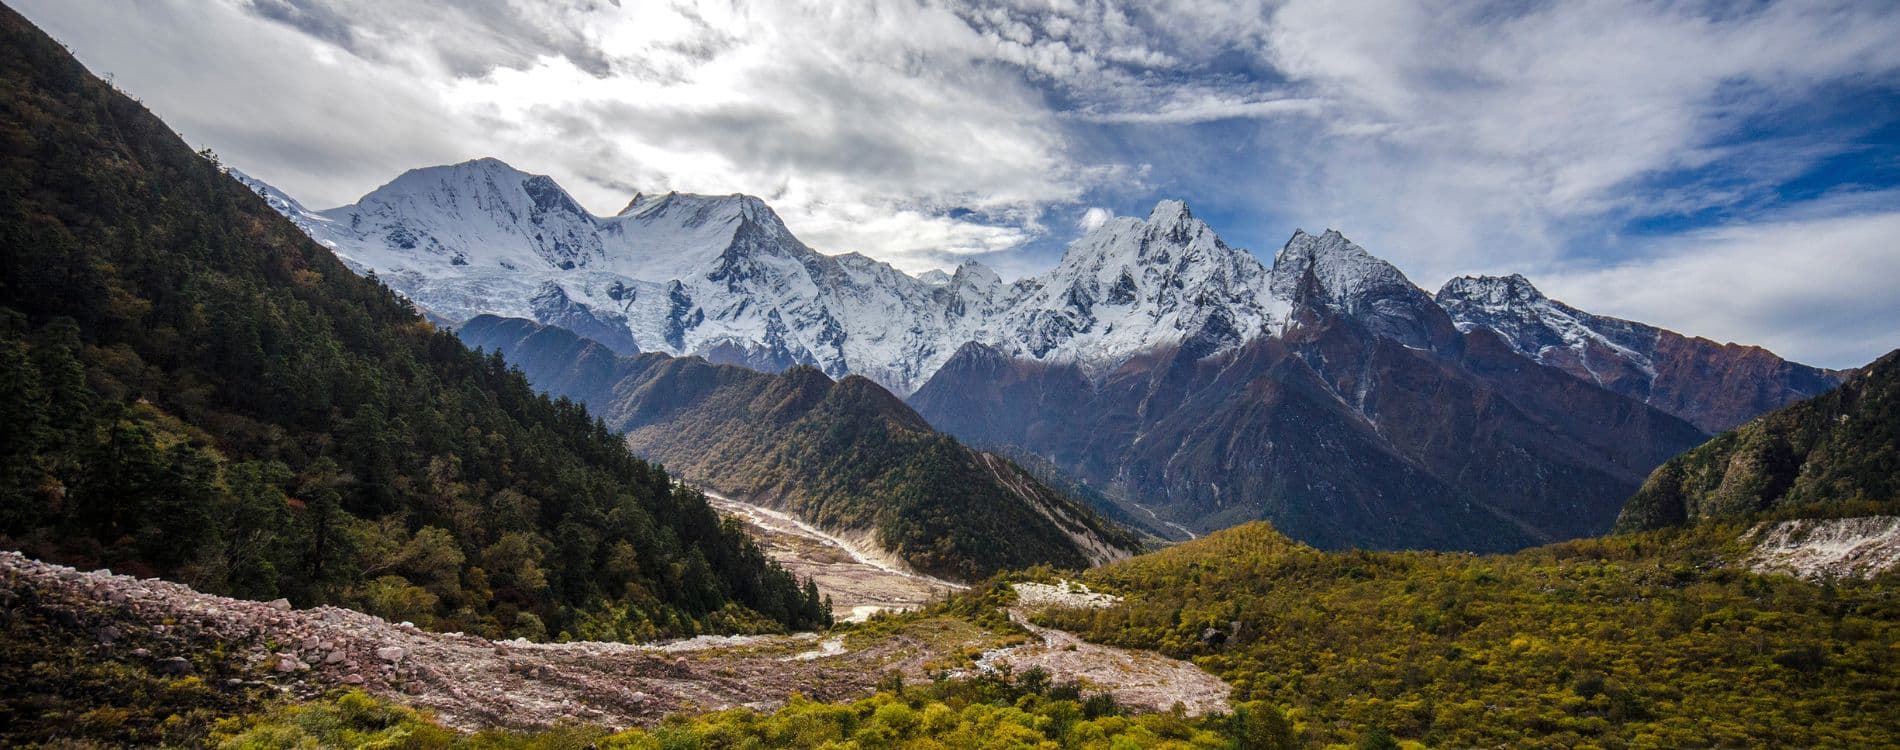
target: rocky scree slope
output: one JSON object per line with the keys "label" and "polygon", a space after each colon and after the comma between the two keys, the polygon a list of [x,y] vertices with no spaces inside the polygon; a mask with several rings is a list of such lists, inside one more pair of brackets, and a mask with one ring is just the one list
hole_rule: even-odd
{"label": "rocky scree slope", "polygon": [[8,613],[68,639],[100,661],[118,661],[176,676],[235,674],[216,688],[235,692],[268,685],[305,699],[346,686],[433,711],[446,724],[469,731],[489,727],[538,728],[579,721],[615,727],[655,724],[668,715],[745,706],[768,711],[795,693],[817,700],[840,700],[868,694],[887,669],[925,680],[924,662],[947,656],[946,649],[987,646],[987,637],[949,645],[925,643],[900,633],[824,659],[797,658],[817,647],[817,635],[708,637],[651,645],[593,642],[550,644],[492,640],[456,633],[435,633],[343,608],[295,609],[285,600],[266,603],[206,595],[181,584],[98,571],[83,572],[0,551],[0,600],[10,603]]}
{"label": "rocky scree slope", "polygon": [[829,532],[885,550],[922,573],[969,581],[997,571],[1040,564],[1079,568],[1125,557],[1141,547],[1135,537],[1001,457],[965,447],[935,430],[907,405],[870,380],[852,375],[835,382],[813,367],[797,367],[775,374],[652,353],[625,358],[567,331],[524,320],[480,316],[458,332],[466,343],[502,354],[548,392],[579,400],[626,436],[634,451],[701,485],[733,497],[788,511]]}

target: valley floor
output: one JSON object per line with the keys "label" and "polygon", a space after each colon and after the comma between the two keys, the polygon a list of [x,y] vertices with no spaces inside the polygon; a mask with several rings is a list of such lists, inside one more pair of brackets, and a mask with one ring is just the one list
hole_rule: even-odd
{"label": "valley floor", "polygon": [[830,597],[833,614],[841,621],[861,621],[875,612],[916,610],[952,591],[963,590],[965,585],[915,573],[889,555],[882,555],[867,545],[830,535],[786,513],[707,492],[708,501],[719,511],[745,522],[750,533],[764,551],[800,579],[812,578],[821,592]]}
{"label": "valley floor", "polygon": [[932,672],[1009,662],[1018,670],[1041,665],[1057,680],[1078,680],[1093,690],[1112,691],[1123,706],[1164,711],[1180,700],[1195,712],[1225,708],[1226,686],[1192,665],[1149,653],[1082,644],[1069,634],[1034,627],[1034,639],[949,616],[912,616],[826,635],[708,636],[656,644],[500,642],[458,633],[434,633],[343,608],[294,609],[285,602],[264,603],[203,594],[181,584],[96,571],[84,572],[0,551],[0,599],[9,603],[8,621],[70,643],[89,662],[182,676],[203,675],[214,690],[266,692],[307,699],[344,686],[432,712],[445,725],[462,729],[546,727],[576,721],[607,727],[651,726],[668,716],[744,707],[767,711],[782,707],[794,693],[822,701],[854,699],[873,693],[880,679],[895,672],[911,683],[927,683]]}

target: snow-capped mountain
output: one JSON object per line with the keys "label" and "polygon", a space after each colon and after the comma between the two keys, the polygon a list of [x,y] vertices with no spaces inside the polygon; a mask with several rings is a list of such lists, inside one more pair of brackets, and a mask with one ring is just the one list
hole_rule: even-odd
{"label": "snow-capped mountain", "polygon": [[1091,372],[1114,366],[1130,356],[1160,346],[1180,344],[1191,340],[1219,350],[1260,336],[1286,321],[1287,305],[1267,292],[1268,270],[1248,252],[1229,247],[1181,201],[1161,201],[1145,221],[1119,216],[1073,243],[1053,270],[1017,284],[991,339],[975,339],[1010,355],[1045,361],[1074,363]]}
{"label": "snow-capped mountain", "polygon": [[1450,313],[1461,331],[1483,326],[1499,333],[1517,350],[1537,360],[1600,384],[1615,383],[1628,378],[1651,379],[1656,375],[1654,365],[1646,351],[1652,348],[1660,329],[1623,320],[1592,315],[1546,297],[1521,274],[1505,276],[1466,276],[1450,280],[1437,292],[1436,301]]}
{"label": "snow-capped mountain", "polygon": [[1463,331],[1486,327],[1500,334],[1515,350],[1539,362],[1678,416],[1711,433],[1724,431],[1762,413],[1817,395],[1838,385],[1844,374],[1786,361],[1761,348],[1690,337],[1642,323],[1588,313],[1544,295],[1522,275],[1468,276],[1449,280],[1434,297]]}
{"label": "snow-capped mountain", "polygon": [[860,374],[905,397],[935,426],[977,444],[1015,445],[1174,524],[1205,530],[1263,516],[1317,544],[1491,549],[1600,532],[1648,470],[1706,435],[1834,383],[1833,374],[1786,362],[1761,349],[1722,345],[1582,312],[1542,296],[1522,277],[1456,280],[1434,296],[1336,231],[1294,233],[1269,264],[1224,242],[1180,201],[1161,201],[1146,218],[1115,218],[1073,242],[1053,269],[1009,284],[979,262],[913,277],[861,254],[820,254],[798,240],[763,201],[749,196],[640,195],[614,216],[591,216],[551,181],[490,159],[412,171],[349,206],[315,212],[252,180],[266,201],[346,259],[452,325],[486,313],[559,326],[623,352],[654,351],[774,372],[810,363],[834,378]]}
{"label": "snow-capped mountain", "polygon": [[1289,303],[1269,290],[1268,270],[1247,251],[1229,247],[1179,201],[1162,201],[1146,221],[1122,217],[1083,237],[1045,274],[1008,284],[980,262],[915,278],[860,254],[818,254],[794,237],[766,204],[753,196],[639,195],[614,217],[591,216],[549,178],[522,172],[492,158],[412,171],[347,206],[312,212],[270,186],[240,173],[235,175],[361,272],[371,272],[435,317],[455,323],[483,314],[525,318],[572,329],[622,352],[659,351],[770,370],[811,363],[831,375],[862,374],[903,395],[914,391],[963,344],[975,340],[1021,358],[1074,363],[1098,372],[1144,350],[1191,343],[1213,352],[1259,336],[1286,322]]}
{"label": "snow-capped mountain", "polygon": [[312,213],[255,178],[238,177],[361,272],[373,271],[386,283],[438,318],[456,323],[483,314],[521,317],[570,328],[625,353],[642,350],[702,355],[719,362],[772,370],[812,363],[832,375],[863,374],[904,393],[914,388],[926,365],[949,357],[933,349],[941,339],[967,333],[958,326],[965,310],[986,313],[1002,282],[988,269],[973,269],[948,283],[928,284],[861,255],[820,255],[797,240],[763,201],[749,196],[708,196],[673,193],[637,196],[614,217],[591,216],[549,178],[522,172],[492,158],[410,171],[351,205]]}
{"label": "snow-capped mountain", "polygon": [[1410,282],[1395,266],[1369,253],[1333,229],[1316,237],[1298,229],[1276,256],[1269,289],[1275,296],[1297,302],[1300,306],[1350,316],[1380,335],[1416,349],[1439,349],[1455,338],[1455,332],[1442,324],[1441,317],[1424,312],[1436,306],[1430,295]]}
{"label": "snow-capped mountain", "polygon": [[747,195],[638,194],[615,216],[592,216],[550,178],[520,171],[493,158],[411,171],[349,205],[315,212],[261,181],[233,171],[278,210],[362,272],[372,272],[433,316],[452,325],[481,314],[524,318],[573,330],[623,353],[657,351],[772,371],[809,363],[834,377],[861,374],[904,396],[915,392],[966,343],[977,342],[1011,358],[1075,366],[1095,378],[1142,352],[1176,348],[1202,357],[1282,333],[1304,316],[1345,315],[1377,335],[1419,350],[1442,351],[1475,326],[1496,329],[1526,356],[1686,418],[1707,430],[1720,429],[1838,382],[1830,373],[1786,364],[1764,351],[1745,379],[1774,381],[1761,394],[1737,401],[1697,390],[1716,378],[1705,371],[1671,375],[1665,362],[1709,356],[1705,347],[1676,345],[1689,340],[1649,326],[1596,316],[1545,298],[1520,277],[1455,279],[1435,297],[1336,231],[1295,232],[1268,267],[1245,250],[1230,247],[1181,201],[1161,201],[1145,219],[1117,217],[1075,241],[1052,270],[1010,284],[976,261],[914,277],[861,254],[825,255],[801,243],[764,201]]}

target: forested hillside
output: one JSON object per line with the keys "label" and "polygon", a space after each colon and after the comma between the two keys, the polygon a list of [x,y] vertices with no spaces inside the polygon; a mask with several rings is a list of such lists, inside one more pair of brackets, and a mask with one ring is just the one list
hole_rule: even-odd
{"label": "forested hillside", "polygon": [[709,488],[737,497],[780,507],[833,532],[871,535],[871,540],[923,572],[960,579],[980,578],[1001,570],[1045,564],[1074,568],[1123,557],[1141,546],[1137,538],[998,455],[972,450],[934,429],[904,403],[870,380],[852,375],[836,382],[812,367],[798,367],[776,374],[651,353],[626,358],[566,331],[525,320],[478,316],[458,332],[466,342],[499,352],[522,366],[536,385],[589,404],[640,453]]}
{"label": "forested hillside", "polygon": [[1375,732],[1443,747],[1877,747],[1900,742],[1891,707],[1900,699],[1900,673],[1892,648],[1900,639],[1900,574],[1821,587],[1789,577],[1750,575],[1732,564],[1745,553],[1734,525],[1570,542],[1497,557],[1447,553],[1323,552],[1295,543],[1259,522],[1091,571],[1087,583],[1128,597],[1118,608],[1061,612],[1046,621],[1104,643],[1149,648],[1191,659],[1232,683],[1236,701],[1259,700],[1285,707],[1304,741],[1354,743]]}
{"label": "forested hillside", "polygon": [[214,155],[195,153],[150,112],[88,73],[65,50],[10,10],[0,9],[0,402],[0,543],[48,559],[179,579],[201,589],[257,598],[287,597],[297,604],[338,603],[436,628],[528,637],[648,638],[667,633],[809,626],[826,617],[816,594],[773,565],[694,493],[677,489],[665,473],[640,461],[580,405],[539,396],[497,357],[478,357],[375,281],[358,277],[219,168]]}
{"label": "forested hillside", "polygon": [[1656,469],[1622,511],[1616,527],[1625,531],[1658,528],[1716,518],[1737,517],[1769,510],[1800,513],[1803,508],[1831,513],[1890,509],[1900,504],[1900,354],[1897,350],[1862,368],[1836,389],[1763,416],[1680,455]]}

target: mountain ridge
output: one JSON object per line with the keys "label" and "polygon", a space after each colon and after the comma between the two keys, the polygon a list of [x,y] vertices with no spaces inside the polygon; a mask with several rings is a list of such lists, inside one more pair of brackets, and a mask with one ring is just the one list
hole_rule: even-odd
{"label": "mountain ridge", "polygon": [[1900,500],[1900,353],[1898,349],[1860,369],[1837,389],[1762,416],[1669,460],[1654,471],[1618,514],[1617,531],[1640,531],[1773,511],[1860,505],[1890,509]]}
{"label": "mountain ridge", "polygon": [[[238,175],[307,231],[441,318],[456,322],[484,312],[573,327],[577,308],[599,321],[589,335],[627,354],[640,349],[689,354],[768,371],[812,363],[834,377],[860,373],[907,397],[966,341],[981,341],[1018,357],[1077,361],[1096,377],[1146,350],[1189,342],[1220,351],[1259,336],[1284,333],[1297,298],[1357,315],[1377,332],[1422,349],[1446,346],[1452,331],[1416,329],[1427,300],[1453,312],[1460,327],[1501,325],[1498,318],[1478,315],[1459,285],[1482,276],[1451,280],[1435,295],[1417,288],[1400,271],[1330,228],[1317,236],[1297,229],[1269,263],[1228,245],[1181,200],[1160,200],[1146,218],[1117,217],[1073,242],[1053,268],[1008,284],[976,260],[961,263],[955,273],[912,277],[863,254],[823,255],[800,243],[764,201],[751,195],[638,194],[614,216],[592,216],[549,179],[488,158],[412,170],[353,204],[314,213],[260,180]],[[1663,383],[1652,402],[1713,432],[1767,409],[1823,389],[1839,375],[1792,363],[1778,374],[1779,359],[1765,352],[1715,357],[1789,383],[1785,391],[1735,404],[1703,404],[1695,387]],[[1691,337],[1670,336],[1668,360],[1707,376],[1707,347]],[[538,309],[520,303],[555,289],[572,304]],[[442,204],[468,213],[451,219],[424,203]],[[1604,322],[1613,320],[1558,305],[1564,312]],[[1315,269],[1316,288],[1303,290],[1308,267]],[[1595,380],[1588,368],[1568,367],[1577,376]],[[627,327],[626,342],[607,328]],[[1513,338],[1535,360],[1538,351]],[[1619,321],[1646,331],[1667,330]]]}
{"label": "mountain ridge", "polygon": [[1845,374],[1783,360],[1760,347],[1719,343],[1646,324],[1588,313],[1547,297],[1521,274],[1502,277],[1466,276],[1449,280],[1434,297],[1452,316],[1461,330],[1484,326],[1498,332],[1525,356],[1683,418],[1712,434],[1727,430],[1759,414],[1823,393],[1839,384]]}
{"label": "mountain ridge", "polygon": [[722,494],[791,512],[828,532],[886,550],[922,572],[970,581],[1003,569],[1045,564],[1080,568],[1124,557],[1141,546],[1139,541],[1002,457],[961,446],[880,385],[858,375],[834,381],[817,368],[802,364],[772,375],[702,359],[650,353],[627,358],[567,331],[526,320],[478,315],[457,334],[471,345],[498,352],[522,368],[540,389],[584,402],[638,453]]}
{"label": "mountain ridge", "polygon": [[[614,257],[542,278],[548,306],[500,313],[599,333],[623,324],[637,333],[614,348],[697,354],[712,362],[771,372],[813,365],[833,379],[862,374],[904,397],[933,423],[973,444],[1015,446],[1113,496],[1142,499],[1170,520],[1202,531],[1264,515],[1312,543],[1393,545],[1431,539],[1457,548],[1496,549],[1601,532],[1651,468],[1705,438],[1709,429],[1831,385],[1827,372],[1787,362],[1764,351],[1734,354],[1653,327],[1594,316],[1548,301],[1524,280],[1514,295],[1511,280],[1450,283],[1435,296],[1334,229],[1294,233],[1268,264],[1226,243],[1182,201],[1160,201],[1146,217],[1116,217],[1072,243],[1051,270],[1008,283],[980,263],[963,262],[954,273],[915,278],[858,254],[824,256],[797,242],[756,198],[669,195],[638,198],[620,216],[671,222],[642,253],[670,247],[702,260],[686,278],[657,282],[602,273]],[[1640,374],[1616,379],[1567,363],[1525,336],[1561,314],[1578,330],[1622,328],[1650,341],[1586,360]],[[1232,426],[1259,441],[1207,440],[1186,451],[1210,419],[1209,404],[1226,404],[1265,423]],[[1295,434],[1330,429],[1355,459],[1310,455],[1304,468],[1285,464]],[[1452,507],[1490,534],[1407,535],[1399,529]],[[1346,503],[1375,533],[1328,525],[1302,527],[1320,503]],[[1258,481],[1244,467],[1264,459],[1285,475]],[[1382,467],[1377,479],[1354,476],[1359,459]],[[1278,445],[1279,459],[1249,454]]]}

